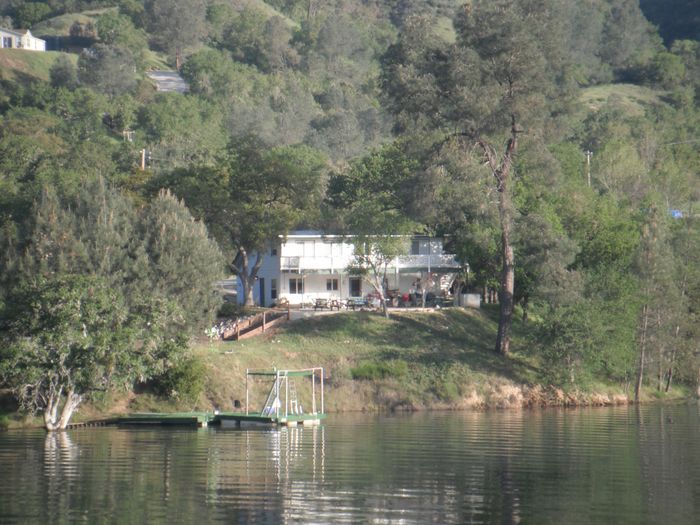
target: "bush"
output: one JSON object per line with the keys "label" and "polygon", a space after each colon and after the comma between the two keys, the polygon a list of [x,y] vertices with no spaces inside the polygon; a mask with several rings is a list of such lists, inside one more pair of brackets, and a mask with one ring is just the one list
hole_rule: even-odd
{"label": "bush", "polygon": [[221,318],[234,318],[238,317],[241,313],[241,308],[237,303],[227,301],[222,303],[216,315]]}
{"label": "bush", "polygon": [[350,372],[353,379],[358,380],[374,380],[387,378],[391,377],[398,378],[405,376],[408,372],[408,364],[402,360],[396,360],[387,362],[365,361],[359,363],[357,367],[351,368]]}
{"label": "bush", "polygon": [[163,374],[157,381],[157,391],[162,395],[193,403],[196,402],[204,390],[205,385],[206,371],[204,363],[199,359],[194,357],[190,357],[181,361]]}
{"label": "bush", "polygon": [[435,384],[433,390],[438,398],[444,401],[454,401],[460,398],[460,394],[459,387],[452,380],[446,379],[444,381],[440,381]]}

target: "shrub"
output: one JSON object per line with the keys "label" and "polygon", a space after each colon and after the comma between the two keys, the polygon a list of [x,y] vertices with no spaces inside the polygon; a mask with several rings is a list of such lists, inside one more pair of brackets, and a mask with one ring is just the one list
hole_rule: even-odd
{"label": "shrub", "polygon": [[157,389],[160,394],[177,399],[193,403],[195,403],[204,390],[206,374],[205,364],[199,359],[194,357],[190,357],[181,361],[163,374],[157,381]]}
{"label": "shrub", "polygon": [[217,312],[217,316],[221,318],[234,318],[238,317],[241,313],[241,307],[234,302],[224,301]]}
{"label": "shrub", "polygon": [[460,393],[459,388],[452,380],[446,379],[443,381],[438,381],[434,386],[433,390],[438,398],[444,401],[452,401],[456,400],[460,397]]}
{"label": "shrub", "polygon": [[364,361],[359,363],[357,367],[351,368],[350,372],[353,379],[358,380],[373,380],[382,379],[390,377],[399,378],[405,376],[408,372],[408,364],[402,360],[395,360],[386,362]]}

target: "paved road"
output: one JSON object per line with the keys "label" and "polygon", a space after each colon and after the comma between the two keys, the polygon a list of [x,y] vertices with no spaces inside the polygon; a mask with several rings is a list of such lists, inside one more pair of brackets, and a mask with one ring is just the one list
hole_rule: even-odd
{"label": "paved road", "polygon": [[184,93],[190,91],[184,80],[177,71],[152,71],[147,74],[156,84],[157,90],[159,92],[171,92]]}

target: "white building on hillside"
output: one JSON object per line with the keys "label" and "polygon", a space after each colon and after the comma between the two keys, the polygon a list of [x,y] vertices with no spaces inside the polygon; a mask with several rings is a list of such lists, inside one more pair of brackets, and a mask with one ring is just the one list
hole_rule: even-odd
{"label": "white building on hillside", "polygon": [[19,30],[0,28],[0,48],[7,48],[24,49],[38,51],[46,51],[46,43],[44,40],[34,37],[28,29],[24,30]]}
{"label": "white building on hillside", "polygon": [[[374,292],[373,287],[359,276],[351,275],[347,268],[354,262],[354,247],[341,236],[299,231],[292,233],[270,248],[263,261],[254,290],[255,303],[262,306],[270,306],[282,300],[288,301],[290,305],[314,304],[316,299],[341,300],[364,298]],[[397,257],[388,267],[387,278],[388,289],[401,296],[417,292],[432,293],[436,295],[448,290],[461,266],[452,255],[443,253],[443,239],[424,236],[412,236],[409,255]],[[241,303],[244,299],[241,283],[239,279],[238,298]]]}

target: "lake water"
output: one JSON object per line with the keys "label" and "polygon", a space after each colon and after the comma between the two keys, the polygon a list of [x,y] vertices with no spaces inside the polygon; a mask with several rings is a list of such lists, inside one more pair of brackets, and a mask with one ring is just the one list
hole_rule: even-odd
{"label": "lake water", "polygon": [[444,524],[487,523],[580,524],[700,523],[700,405],[692,404],[591,409],[472,413],[423,413],[393,416],[333,415],[323,426],[274,430],[92,428],[47,435],[42,431],[15,431],[0,433],[0,523],[301,523]]}

